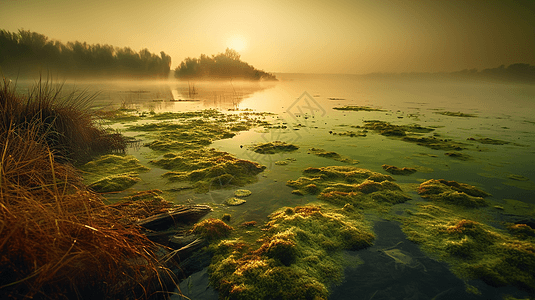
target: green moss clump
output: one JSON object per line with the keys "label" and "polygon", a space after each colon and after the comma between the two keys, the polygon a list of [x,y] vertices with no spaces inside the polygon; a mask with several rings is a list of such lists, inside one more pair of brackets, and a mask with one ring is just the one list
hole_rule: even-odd
{"label": "green moss clump", "polygon": [[295,145],[280,141],[273,141],[275,142],[262,143],[258,143],[248,147],[251,151],[262,154],[274,154],[280,152],[289,152],[294,151],[299,149],[299,147]]}
{"label": "green moss clump", "polygon": [[435,201],[441,201],[457,205],[468,207],[476,207],[487,206],[486,202],[483,198],[491,195],[473,186],[466,184],[453,181],[447,181],[443,179],[436,180],[432,179],[421,184],[418,189],[418,194],[423,198]]}
{"label": "green moss clump", "polygon": [[370,107],[366,106],[356,106],[346,105],[348,106],[338,107],[334,107],[332,108],[336,110],[351,111],[386,111],[386,110],[375,108]]}
{"label": "green moss clump", "polygon": [[401,168],[394,166],[384,164],[382,167],[384,170],[394,175],[409,175],[414,173],[418,171],[414,168],[409,168],[405,167]]}
{"label": "green moss clump", "polygon": [[195,224],[193,228],[191,229],[192,233],[196,234],[208,240],[214,240],[223,238],[228,236],[233,229],[231,226],[227,225],[224,221],[217,219],[213,218],[209,218]]}
{"label": "green moss clump", "polygon": [[465,161],[473,159],[472,158],[472,157],[466,154],[460,152],[452,151],[451,152],[447,152],[443,154],[445,155],[456,159]]}
{"label": "green moss clump", "polygon": [[246,201],[246,200],[234,197],[232,197],[227,199],[223,202],[227,205],[232,206],[236,206],[241,205],[247,202]]}
{"label": "green moss clump", "polygon": [[141,173],[150,171],[150,168],[142,165],[137,158],[131,155],[121,155],[110,154],[106,155],[102,155],[78,168],[84,172],[83,176],[86,182],[94,182],[108,176],[129,173]]}
{"label": "green moss clump", "polygon": [[396,180],[389,175],[382,174],[365,169],[349,166],[328,166],[330,167],[312,168],[308,168],[303,171],[305,177],[301,177],[296,180],[291,180],[287,181],[287,185],[295,189],[292,193],[299,194],[317,194],[319,199],[341,206],[343,206],[349,203],[358,208],[372,208],[385,209],[393,204],[401,203],[411,199],[409,196],[403,192],[400,186],[393,182]]}
{"label": "green moss clump", "polygon": [[501,145],[510,144],[510,142],[505,141],[496,139],[486,138],[467,138],[467,140],[474,141],[478,142],[482,144]]}
{"label": "green moss clump", "polygon": [[343,156],[335,152],[329,151],[319,148],[309,148],[309,153],[322,157],[332,159],[337,161],[344,162],[350,164],[357,164],[360,162],[357,160],[355,160],[348,157],[347,156]]}
{"label": "green moss clump", "polygon": [[209,268],[211,285],[219,291],[221,297],[227,299],[327,299],[329,295],[329,285],[342,282],[344,262],[341,255],[343,249],[359,250],[370,246],[374,240],[374,236],[365,224],[350,217],[340,210],[332,210],[322,207],[311,205],[284,208],[272,214],[265,228],[265,232],[256,244],[248,244],[240,240],[223,240],[215,248],[215,255]]}
{"label": "green moss clump", "polygon": [[407,136],[402,139],[403,141],[415,143],[421,146],[427,147],[436,150],[442,150],[447,151],[456,150],[458,151],[466,149],[465,145],[463,143],[454,141],[447,139],[439,139],[435,137],[411,137]]}
{"label": "green moss clump", "polygon": [[126,173],[124,174],[112,175],[102,178],[99,180],[90,184],[88,187],[95,191],[100,193],[117,192],[125,190],[131,187],[135,184],[141,180],[138,175],[134,173]]}
{"label": "green moss clump", "polygon": [[522,226],[514,227],[509,229],[512,234],[477,221],[472,218],[483,218],[480,213],[473,213],[471,219],[466,218],[467,212],[465,208],[456,206],[449,206],[439,202],[435,204],[420,204],[417,212],[410,212],[408,217],[404,221],[403,229],[409,239],[419,244],[423,250],[438,259],[448,263],[453,273],[465,280],[480,279],[489,285],[497,287],[511,285],[531,293],[535,292],[535,274],[531,271],[535,269],[535,237],[528,235],[516,235],[526,229]]}
{"label": "green moss clump", "polygon": [[352,137],[366,137],[367,135],[367,130],[364,130],[360,131],[354,131],[336,132],[332,132],[333,135],[347,136]]}
{"label": "green moss clump", "polygon": [[173,153],[165,154],[162,159],[150,162],[160,167],[173,171],[162,174],[171,181],[191,181],[196,191],[200,193],[209,191],[211,189],[216,189],[246,185],[257,180],[256,175],[263,171],[266,167],[257,163],[246,160],[238,159],[226,152],[220,151],[213,149],[191,150],[187,150],[177,154]]}
{"label": "green moss clump", "polygon": [[465,118],[472,117],[477,117],[477,115],[473,114],[462,113],[460,112],[442,111],[444,112],[434,112],[437,114],[449,116],[460,117],[467,117]]}
{"label": "green moss clump", "polygon": [[234,194],[237,197],[246,197],[251,195],[253,193],[249,190],[243,189],[239,189],[235,191]]}
{"label": "green moss clump", "polygon": [[[362,128],[378,132],[383,135],[390,136],[405,136],[406,132],[417,133],[427,133],[435,130],[432,128],[423,127],[417,124],[409,125],[394,125],[390,123],[384,121],[374,120],[365,120]],[[358,125],[356,128],[360,128]]]}

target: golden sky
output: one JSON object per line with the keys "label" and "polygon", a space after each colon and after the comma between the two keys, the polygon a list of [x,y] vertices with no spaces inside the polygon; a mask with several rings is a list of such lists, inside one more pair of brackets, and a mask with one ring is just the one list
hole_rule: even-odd
{"label": "golden sky", "polygon": [[64,43],[75,40],[123,47],[128,46],[137,51],[145,47],[156,54],[163,50],[172,57],[174,67],[186,57],[198,57],[201,53],[210,55],[222,52],[228,47],[235,48],[249,64],[269,72],[322,73],[421,72],[456,71],[468,68],[492,68],[519,62],[535,64],[535,0],[302,0],[298,1],[286,0],[165,0],[0,0],[0,29],[11,31],[22,29],[39,32]]}

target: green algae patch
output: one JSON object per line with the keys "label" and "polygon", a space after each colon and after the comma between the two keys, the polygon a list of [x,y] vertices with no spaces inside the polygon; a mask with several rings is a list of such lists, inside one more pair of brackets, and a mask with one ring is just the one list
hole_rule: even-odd
{"label": "green algae patch", "polygon": [[211,241],[224,238],[230,235],[231,231],[234,229],[221,220],[213,218],[209,218],[195,224],[191,231],[192,233],[196,234],[205,239]]}
{"label": "green algae patch", "polygon": [[123,123],[136,122],[145,118],[148,115],[145,113],[141,113],[136,110],[126,109],[116,109],[118,110],[105,111],[101,111],[97,112],[97,116],[103,120],[105,124]]}
{"label": "green algae patch", "polygon": [[150,168],[142,165],[137,158],[131,155],[121,155],[110,154],[106,155],[102,155],[78,168],[84,172],[83,176],[86,181],[94,181],[103,177],[125,173],[141,173],[150,171]]}
{"label": "green algae patch", "polygon": [[359,162],[360,161],[356,160],[350,158],[346,156],[343,156],[335,152],[331,151],[327,151],[323,149],[319,148],[309,148],[309,153],[322,157],[327,158],[346,163],[351,164],[358,164]]}
{"label": "green algae patch", "polygon": [[436,150],[443,150],[447,151],[456,150],[458,151],[466,149],[466,145],[463,143],[455,141],[448,139],[440,139],[433,136],[431,137],[412,137],[406,136],[402,138],[403,141],[415,143],[418,145],[430,148]]}
{"label": "green algae patch", "polygon": [[478,207],[487,206],[488,204],[483,198],[491,195],[473,186],[466,184],[453,181],[431,179],[421,184],[418,189],[418,193],[422,198],[434,201],[443,202],[466,207]]}
{"label": "green algae patch", "polygon": [[460,160],[467,161],[472,159],[473,158],[469,155],[460,152],[454,151],[450,151],[452,152],[447,152],[443,154],[446,155],[446,156]]}
{"label": "green algae patch", "polygon": [[262,154],[273,154],[281,152],[290,152],[298,150],[300,148],[296,145],[295,145],[280,141],[276,141],[272,142],[264,143],[259,143],[249,146],[249,150]]}
{"label": "green algae patch", "polygon": [[[403,230],[411,241],[418,243],[423,251],[437,259],[448,263],[451,270],[455,275],[464,280],[470,280],[479,279],[491,286],[498,287],[510,285],[531,293],[535,292],[535,274],[531,271],[535,269],[535,238],[530,235],[531,230],[523,226],[518,226],[510,232],[487,225],[476,218],[482,218],[480,213],[476,211],[471,213],[462,207],[448,206],[443,203],[435,203],[431,204],[419,204],[417,212],[408,212],[409,216],[403,222]],[[520,236],[516,235],[518,231],[529,233]]]}
{"label": "green algae patch", "polygon": [[358,215],[349,215],[341,210],[334,210],[314,205],[283,208],[272,214],[264,229],[264,234],[254,243],[247,243],[240,239],[224,240],[214,246],[215,255],[209,268],[211,286],[219,291],[220,298],[229,299],[327,299],[329,295],[329,286],[343,282],[343,268],[345,264],[342,253],[343,250],[357,250],[371,246],[374,240],[374,235]]}
{"label": "green algae patch", "polygon": [[249,190],[243,189],[239,189],[234,192],[234,196],[239,197],[246,197],[251,195],[253,193]]}
{"label": "green algae patch", "polygon": [[311,194],[318,195],[319,199],[339,206],[343,206],[348,203],[357,208],[364,209],[375,208],[383,210],[394,204],[402,203],[411,199],[400,187],[391,176],[352,166],[330,166],[318,168],[308,168],[303,171],[304,176],[294,180],[290,180],[285,184],[295,189],[292,193],[300,195]]}
{"label": "green algae patch", "polygon": [[416,170],[418,169],[405,167],[401,168],[395,166],[389,165],[384,164],[383,166],[382,164],[382,168],[389,173],[395,175],[410,175],[416,172],[418,171]]}
{"label": "green algae patch", "polygon": [[496,139],[486,138],[476,138],[470,137],[472,138],[467,138],[467,140],[472,141],[474,141],[483,144],[499,145],[503,145],[510,144],[510,142],[505,141]]}
{"label": "green algae patch", "polygon": [[212,149],[187,150],[179,153],[168,153],[158,160],[151,161],[152,164],[171,171],[161,175],[172,182],[181,181],[188,181],[192,183],[195,190],[200,193],[206,192],[212,189],[217,189],[241,186],[255,182],[257,180],[256,175],[263,171],[266,167],[255,162],[239,159],[226,152],[216,150]]}
{"label": "green algae patch", "polygon": [[423,126],[417,124],[405,125],[394,125],[390,123],[384,121],[374,120],[365,120],[363,126],[354,126],[357,128],[364,128],[368,130],[372,130],[382,135],[389,136],[406,136],[406,132],[415,133],[427,133],[431,132],[435,130],[434,128],[423,127]]}
{"label": "green algae patch", "polygon": [[529,181],[529,178],[526,177],[521,175],[513,174],[509,174],[507,178],[518,181]]}
{"label": "green algae patch", "polygon": [[117,192],[125,190],[131,187],[135,184],[141,180],[136,173],[126,173],[124,174],[112,175],[105,177],[90,184],[88,187],[96,192],[100,193]]}
{"label": "green algae patch", "polygon": [[332,108],[336,110],[349,111],[379,111],[383,112],[387,110],[385,110],[376,108],[374,108],[367,106],[358,106],[346,105],[348,106],[338,107],[334,107]]}
{"label": "green algae patch", "polygon": [[333,135],[345,136],[354,137],[366,137],[367,135],[367,130],[364,130],[360,131],[354,131],[336,132],[332,132]]}
{"label": "green algae patch", "polygon": [[246,200],[234,197],[232,197],[225,200],[224,203],[225,204],[229,206],[236,206],[241,205],[247,202],[246,201]]}
{"label": "green algae patch", "polygon": [[149,123],[131,125],[127,126],[127,130],[146,133],[152,141],[143,145],[155,151],[165,152],[198,149],[209,145],[216,140],[231,138],[235,136],[237,131],[243,131],[260,126],[267,126],[268,124],[264,119],[265,115],[260,113],[236,114],[225,114],[215,110],[201,110],[203,111],[185,112],[180,112],[176,113],[170,112],[161,113],[152,115]]}
{"label": "green algae patch", "polygon": [[435,114],[439,114],[441,115],[457,117],[472,118],[477,117],[478,116],[474,114],[470,114],[459,112],[444,111],[440,112],[435,112]]}

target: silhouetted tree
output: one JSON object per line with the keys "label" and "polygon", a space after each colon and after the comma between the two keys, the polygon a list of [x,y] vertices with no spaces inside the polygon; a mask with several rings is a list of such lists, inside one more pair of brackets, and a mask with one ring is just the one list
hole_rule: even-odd
{"label": "silhouetted tree", "polygon": [[227,48],[224,53],[220,53],[216,55],[208,56],[203,54],[198,58],[186,58],[175,70],[175,77],[179,79],[228,79],[232,78],[254,80],[277,80],[275,76],[272,74],[259,70],[240,60],[240,54],[235,50]]}
{"label": "silhouetted tree", "polygon": [[97,44],[93,45],[77,41],[64,44],[58,41],[50,40],[44,35],[35,32],[20,30],[16,34],[0,29],[0,70],[4,73],[17,73],[23,75],[27,75],[42,71],[50,71],[69,76],[128,76],[158,78],[167,78],[170,71],[171,57],[162,51],[159,55],[151,53],[148,49],[142,49],[139,53],[127,47],[123,48]]}

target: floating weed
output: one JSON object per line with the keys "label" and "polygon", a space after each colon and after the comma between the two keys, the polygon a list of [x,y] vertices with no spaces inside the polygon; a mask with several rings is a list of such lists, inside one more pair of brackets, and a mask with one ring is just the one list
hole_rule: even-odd
{"label": "floating weed", "polygon": [[346,156],[343,156],[335,152],[331,151],[327,151],[323,149],[319,148],[310,148],[308,152],[317,156],[323,157],[350,164],[358,164],[359,162],[360,161],[356,160],[350,158]]}
{"label": "floating weed", "polygon": [[[482,212],[475,208],[468,210],[463,206],[450,205],[446,199],[432,204],[418,204],[418,213],[411,213],[403,221],[403,229],[410,240],[418,243],[424,251],[440,260],[447,262],[454,274],[463,279],[479,279],[492,286],[499,286],[512,285],[531,293],[535,292],[535,276],[532,271],[535,266],[535,240],[534,236],[519,234],[527,227],[521,226],[513,226],[510,230],[512,234],[485,224],[476,219],[484,219]],[[521,228],[518,232],[515,228]]]}
{"label": "floating weed", "polygon": [[449,181],[442,179],[437,180],[431,179],[421,184],[418,189],[418,194],[423,198],[435,201],[445,201],[452,204],[468,207],[476,207],[487,206],[486,202],[483,198],[491,195],[473,186],[466,184],[453,181]]}
{"label": "floating weed", "polygon": [[305,177],[301,177],[296,180],[288,180],[287,185],[296,189],[293,193],[298,195],[311,194],[317,194],[319,199],[341,206],[343,206],[348,203],[358,208],[375,208],[381,210],[385,210],[393,204],[400,203],[410,200],[410,197],[403,192],[400,186],[392,181],[396,181],[391,176],[352,166],[328,166],[330,167],[312,168],[308,168],[303,171]]}
{"label": "floating weed", "polygon": [[187,150],[176,154],[172,153],[167,154],[161,159],[152,161],[152,163],[165,169],[173,170],[162,175],[170,181],[187,181],[192,182],[197,192],[206,192],[213,189],[241,186],[257,181],[256,175],[263,171],[266,167],[257,163],[242,159],[238,159],[226,152],[220,151],[213,149],[191,150]]}
{"label": "floating weed", "polygon": [[219,291],[221,296],[236,299],[327,299],[329,294],[328,286],[339,283],[343,280],[343,270],[344,262],[341,250],[348,249],[356,250],[368,247],[372,244],[374,237],[368,226],[363,223],[358,216],[349,217],[346,212],[313,205],[283,208],[272,214],[265,228],[265,232],[256,243],[249,244],[240,239],[224,240],[213,246],[215,255],[210,266],[210,283]]}
{"label": "floating weed", "polygon": [[275,142],[259,143],[255,144],[248,147],[251,151],[262,154],[274,154],[280,152],[289,152],[294,151],[299,149],[300,148],[296,145],[295,145],[280,141],[273,141]]}

